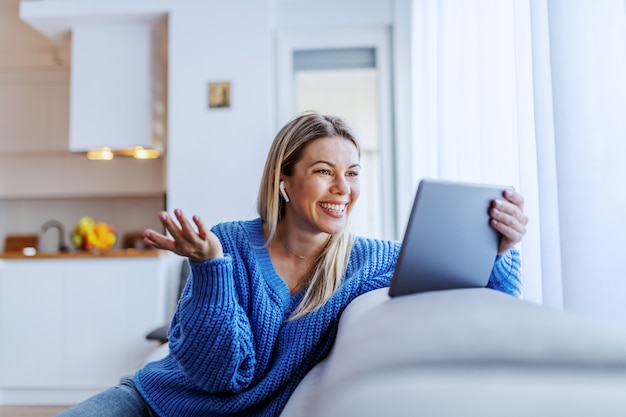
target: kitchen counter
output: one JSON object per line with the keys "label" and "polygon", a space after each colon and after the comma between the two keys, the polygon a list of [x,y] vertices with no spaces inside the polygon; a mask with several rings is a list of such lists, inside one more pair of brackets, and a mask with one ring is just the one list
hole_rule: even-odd
{"label": "kitchen counter", "polygon": [[75,259],[96,258],[100,259],[105,258],[117,258],[140,257],[156,257],[164,253],[164,251],[152,249],[119,249],[115,250],[112,250],[105,253],[98,253],[87,251],[53,252],[44,252],[29,256],[19,252],[13,252],[0,254],[0,259]]}

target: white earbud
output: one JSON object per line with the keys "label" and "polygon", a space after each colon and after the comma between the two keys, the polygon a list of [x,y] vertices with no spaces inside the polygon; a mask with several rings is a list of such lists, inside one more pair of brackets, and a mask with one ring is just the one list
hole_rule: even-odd
{"label": "white earbud", "polygon": [[285,188],[284,181],[280,181],[279,184],[279,189],[285,201],[285,202],[289,202],[289,198],[285,190]]}

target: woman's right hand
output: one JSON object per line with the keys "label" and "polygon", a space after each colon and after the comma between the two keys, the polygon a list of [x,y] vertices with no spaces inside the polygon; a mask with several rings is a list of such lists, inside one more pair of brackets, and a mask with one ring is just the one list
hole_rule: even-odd
{"label": "woman's right hand", "polygon": [[158,249],[167,250],[181,256],[188,257],[191,261],[200,262],[211,259],[220,258],[224,256],[222,247],[220,242],[216,235],[206,228],[201,219],[196,215],[192,217],[193,221],[198,229],[196,230],[184,215],[180,209],[175,209],[174,214],[178,222],[176,221],[164,211],[159,213],[159,219],[171,236],[169,237],[150,229],[144,230],[144,243],[150,246]]}

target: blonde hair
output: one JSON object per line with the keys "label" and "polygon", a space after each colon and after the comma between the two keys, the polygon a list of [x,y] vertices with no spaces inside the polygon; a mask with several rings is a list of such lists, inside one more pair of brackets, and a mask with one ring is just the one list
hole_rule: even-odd
{"label": "blonde hair", "polygon": [[[285,125],[277,134],[270,148],[263,173],[257,200],[257,209],[261,218],[267,225],[268,235],[267,246],[275,238],[278,224],[281,220],[285,210],[285,201],[280,197],[278,186],[281,174],[291,177],[296,164],[300,159],[304,148],[314,140],[326,137],[341,137],[351,141],[356,147],[360,158],[360,144],[350,129],[342,119],[309,111],[300,114]],[[345,229],[331,237],[315,263],[308,287],[302,301],[293,313],[290,319],[297,319],[315,310],[325,303],[339,286],[346,269],[349,256],[352,247],[353,239],[349,230]]]}

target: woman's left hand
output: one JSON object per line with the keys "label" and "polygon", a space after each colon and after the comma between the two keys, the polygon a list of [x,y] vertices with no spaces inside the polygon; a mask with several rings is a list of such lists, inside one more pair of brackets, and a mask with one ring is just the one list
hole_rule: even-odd
{"label": "woman's left hand", "polygon": [[523,214],[523,196],[514,190],[506,190],[503,192],[504,200],[499,199],[493,200],[489,212],[491,219],[491,224],[494,229],[501,233],[500,243],[499,244],[498,253],[501,254],[512,248],[515,244],[519,243],[526,232],[526,226],[528,222],[528,218]]}

